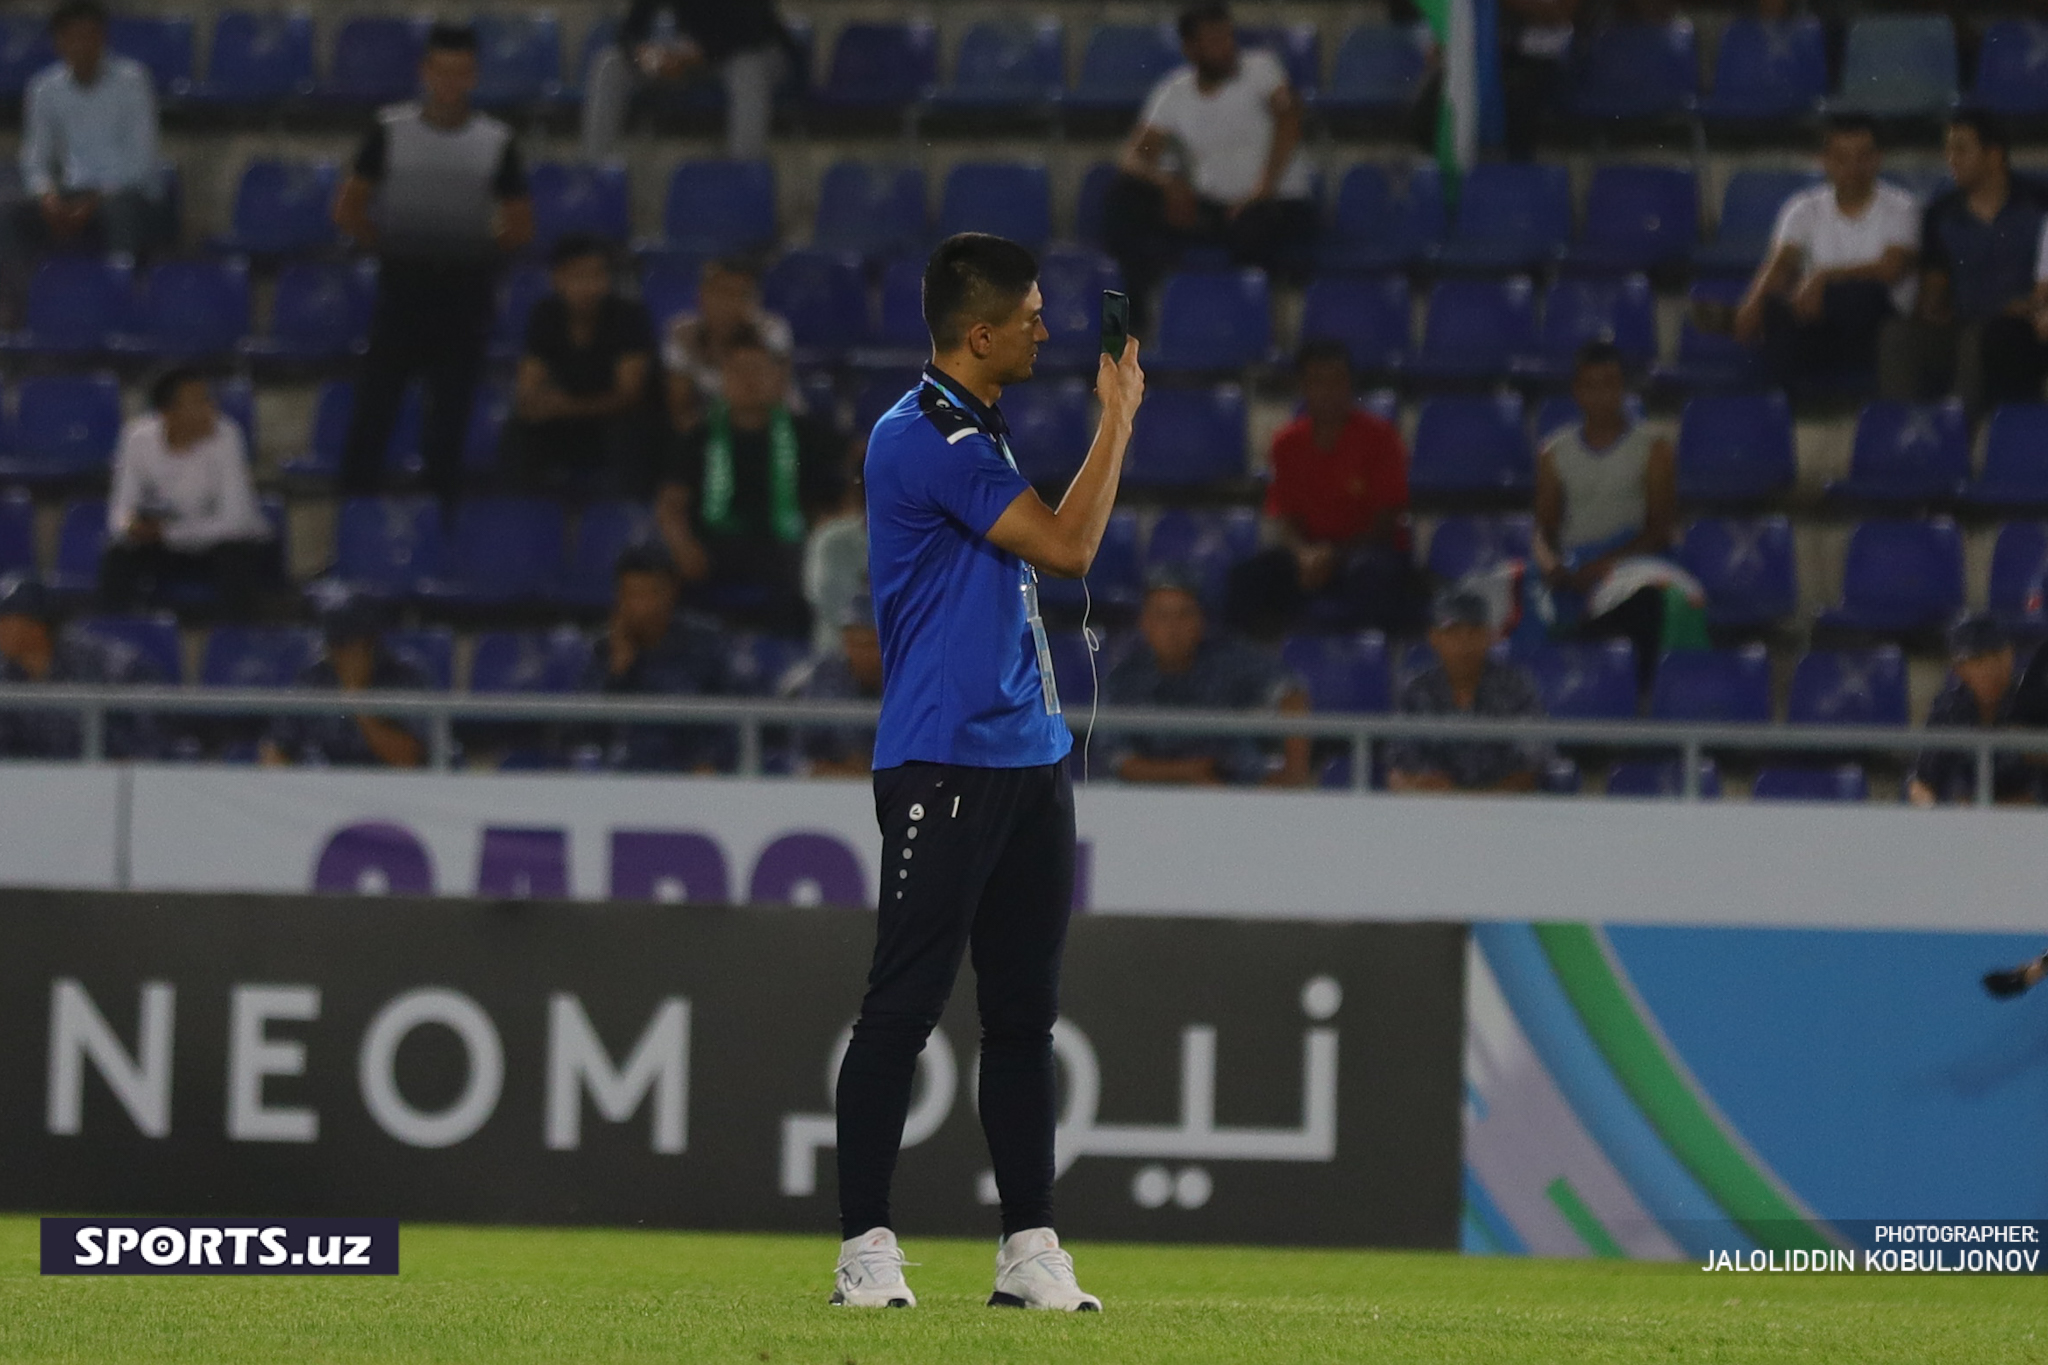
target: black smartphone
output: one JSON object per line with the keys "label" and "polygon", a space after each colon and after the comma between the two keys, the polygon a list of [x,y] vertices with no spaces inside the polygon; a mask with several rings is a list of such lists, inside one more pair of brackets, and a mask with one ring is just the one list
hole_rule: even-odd
{"label": "black smartphone", "polygon": [[1114,361],[1121,361],[1129,333],[1129,299],[1125,293],[1104,289],[1102,299],[1101,326],[1101,349]]}

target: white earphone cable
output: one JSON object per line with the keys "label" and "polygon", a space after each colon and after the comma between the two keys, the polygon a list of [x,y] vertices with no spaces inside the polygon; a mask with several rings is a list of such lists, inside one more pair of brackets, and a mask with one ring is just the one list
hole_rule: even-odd
{"label": "white earphone cable", "polygon": [[1084,612],[1080,630],[1087,646],[1091,677],[1091,695],[1090,716],[1084,733],[1083,754],[1083,785],[1087,785],[1089,770],[1089,752],[1098,709],[1100,687],[1096,657],[1100,650],[1100,642],[1088,623],[1092,609],[1092,594],[1084,574],[1082,581],[1084,592]]}

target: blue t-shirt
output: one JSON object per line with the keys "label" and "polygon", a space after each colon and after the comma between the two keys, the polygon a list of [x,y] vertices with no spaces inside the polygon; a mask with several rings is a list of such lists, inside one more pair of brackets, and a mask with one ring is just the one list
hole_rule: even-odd
{"label": "blue t-shirt", "polygon": [[928,365],[924,378],[877,422],[869,441],[865,465],[870,577],[884,666],[883,698],[872,764],[878,771],[913,760],[1003,769],[1058,763],[1071,749],[1037,618],[1035,578],[1026,563],[985,540],[986,532],[1029,485],[1005,454],[1006,427],[999,412],[978,402],[963,386]]}

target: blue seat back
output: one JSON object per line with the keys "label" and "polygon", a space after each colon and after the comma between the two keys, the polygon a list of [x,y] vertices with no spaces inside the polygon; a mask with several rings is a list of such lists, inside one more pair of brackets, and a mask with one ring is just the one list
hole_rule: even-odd
{"label": "blue seat back", "polygon": [[[852,403],[853,429],[865,439],[881,416],[886,412],[910,390],[921,382],[921,371],[915,368],[881,370],[867,375],[855,391]],[[1006,399],[1005,410],[1010,410]]]}
{"label": "blue seat back", "polygon": [[1650,712],[1652,719],[1713,722],[1767,723],[1772,719],[1770,663],[1767,650],[1759,643],[1732,650],[1675,651],[1662,656],[1653,690]]}
{"label": "blue seat back", "polygon": [[446,548],[439,509],[430,499],[357,497],[344,500],[336,522],[335,576],[348,584],[381,595],[408,596],[420,583],[440,578],[447,572]]}
{"label": "blue seat back", "polygon": [[915,101],[937,83],[937,42],[932,24],[922,21],[905,22],[853,22],[843,25],[835,42],[824,93],[833,100],[849,104],[880,107],[901,106]]}
{"label": "blue seat back", "polygon": [[643,262],[639,289],[641,300],[656,330],[657,339],[664,336],[670,323],[679,315],[695,311],[703,266],[702,257],[684,252],[668,252],[652,256]]}
{"label": "blue seat back", "polygon": [[870,331],[867,292],[857,255],[800,248],[783,254],[761,279],[764,306],[788,320],[795,345],[805,350],[835,355],[866,340]]}
{"label": "blue seat back", "polygon": [[1843,106],[1877,114],[1939,114],[1954,104],[1958,89],[1958,55],[1954,24],[1946,14],[1873,16],[1857,19],[1850,26],[1843,58],[1839,100]]}
{"label": "blue seat back", "polygon": [[679,163],[670,180],[664,214],[664,229],[670,247],[714,256],[770,246],[777,236],[774,170],[767,161],[697,160]]}
{"label": "blue seat back", "polygon": [[963,162],[950,169],[943,184],[937,232],[942,237],[968,231],[993,232],[1035,248],[1051,237],[1051,204],[1049,174],[1044,164],[1016,162]]}
{"label": "blue seat back", "polygon": [[1455,582],[1473,573],[1489,570],[1507,561],[1529,557],[1534,521],[1526,512],[1494,516],[1449,516],[1439,521],[1431,537],[1426,562],[1431,575],[1446,583]]}
{"label": "blue seat back", "polygon": [[24,489],[10,489],[0,493],[0,575],[35,572],[38,560],[35,523],[36,511],[32,496]]}
{"label": "blue seat back", "polygon": [[1654,293],[1646,276],[1632,273],[1617,279],[1562,278],[1552,285],[1545,297],[1539,345],[1542,354],[1555,365],[1568,366],[1580,346],[1592,340],[1615,344],[1629,360],[1642,364],[1655,358],[1657,347]]}
{"label": "blue seat back", "polygon": [[19,387],[15,442],[18,455],[33,460],[51,473],[86,473],[104,468],[111,458],[121,425],[120,387],[112,375],[99,374],[38,375],[22,381]]}
{"label": "blue seat back", "polygon": [[1171,566],[1192,581],[1206,607],[1213,613],[1223,606],[1231,568],[1256,552],[1258,544],[1258,518],[1253,509],[1243,507],[1218,510],[1171,509],[1159,515],[1145,546],[1146,567]]}
{"label": "blue seat back", "polygon": [[1789,520],[1780,514],[1756,519],[1702,518],[1688,526],[1677,554],[1680,563],[1698,579],[1707,593],[1709,620],[1728,625],[1760,625],[1785,619],[1797,611],[1798,597],[1793,536]]}
{"label": "blue seat back", "polygon": [[1097,161],[1089,166],[1084,173],[1077,193],[1073,236],[1077,241],[1093,246],[1100,246],[1103,242],[1105,223],[1105,206],[1108,193],[1118,174],[1117,166],[1107,161]]}
{"label": "blue seat back", "polygon": [[1334,57],[1330,78],[1324,94],[1325,101],[1334,105],[1391,110],[1405,107],[1415,96],[1427,72],[1431,45],[1427,29],[1422,25],[1372,23],[1356,26],[1345,34]]}
{"label": "blue seat back", "polygon": [[1642,118],[1674,113],[1688,106],[1697,88],[1699,68],[1695,31],[1690,20],[1679,19],[1666,23],[1619,22],[1579,29],[1574,35],[1570,64],[1573,106],[1582,114],[1595,117]]}
{"label": "blue seat back", "polygon": [[230,351],[249,331],[250,291],[247,263],[239,258],[215,260],[171,260],[155,266],[145,279],[140,307],[142,332],[152,350],[159,355],[213,355]]}
{"label": "blue seat back", "polygon": [[1296,95],[1313,96],[1321,82],[1321,47],[1318,26],[1312,23],[1291,23],[1239,24],[1236,31],[1240,51],[1263,50],[1271,52],[1281,63]]}
{"label": "blue seat back", "polygon": [[550,271],[542,265],[529,263],[513,268],[503,276],[498,286],[492,344],[492,349],[504,355],[518,355],[523,349],[527,329],[535,305],[553,289]]}
{"label": "blue seat back", "polygon": [[1791,801],[1865,801],[1870,797],[1865,771],[1860,764],[1851,763],[1823,768],[1799,766],[1768,766],[1759,770],[1752,787],[1751,799]]}
{"label": "blue seat back", "polygon": [[1515,360],[1537,349],[1534,287],[1528,277],[1519,275],[1504,279],[1450,279],[1439,282],[1431,292],[1425,315],[1421,356],[1429,366],[1454,373],[1476,375],[1505,374]]}
{"label": "blue seat back", "polygon": [[208,52],[206,90],[213,99],[235,103],[254,103],[279,100],[311,91],[314,79],[314,24],[310,14],[222,12],[215,24]]}
{"label": "blue seat back", "polygon": [[828,167],[820,183],[820,196],[813,241],[817,247],[879,256],[913,249],[926,239],[926,184],[923,169],[913,166],[877,167],[854,161],[839,161]]}
{"label": "blue seat back", "polygon": [[1994,411],[1987,425],[1982,482],[2021,494],[2028,490],[2036,491],[2043,502],[2048,502],[2048,403],[2004,404]]}
{"label": "blue seat back", "polygon": [[1152,361],[1163,369],[1233,370],[1263,361],[1271,348],[1271,309],[1266,275],[1259,269],[1220,272],[1189,272],[1170,275],[1163,290],[1158,331],[1161,338]]}
{"label": "blue seat back", "polygon": [[94,616],[77,619],[67,627],[67,632],[92,638],[118,651],[129,653],[139,659],[144,677],[175,685],[183,683],[182,649],[176,618],[168,614],[141,617]]}
{"label": "blue seat back", "polygon": [[1970,449],[1968,419],[1959,400],[1926,405],[1881,401],[1866,405],[1857,422],[1852,449],[1850,471],[1852,481],[1877,490],[1888,489],[1902,495],[1949,497],[1970,477]]}
{"label": "blue seat back", "polygon": [[458,509],[449,558],[453,575],[467,597],[497,601],[558,595],[566,565],[566,533],[562,505],[550,499],[522,497],[467,499]]}
{"label": "blue seat back", "polygon": [[1762,256],[1784,203],[1794,195],[1820,182],[1817,174],[1810,171],[1765,168],[1740,170],[1731,176],[1723,192],[1721,211],[1716,230],[1716,242],[1724,246],[1739,246]]}
{"label": "blue seat back", "polygon": [[[1703,330],[1694,324],[1693,308],[1689,308],[1681,325],[1678,358],[1682,365],[1694,367],[1702,377],[1726,378],[1731,386],[1740,386],[1740,380],[1754,369],[1757,351],[1737,340],[1727,331]],[[1747,290],[1748,278],[1731,277],[1696,281],[1689,293],[1689,302],[1695,306],[1704,303],[1736,307]]]}
{"label": "blue seat back", "polygon": [[322,647],[317,631],[302,628],[233,626],[216,626],[209,634],[203,649],[200,680],[205,686],[279,688],[291,687],[319,656]]}
{"label": "blue seat back", "polygon": [[[1606,781],[1606,795],[1618,797],[1671,798],[1682,795],[1683,775],[1678,761],[1620,761],[1610,766]],[[1717,768],[1712,759],[1704,759],[1700,768],[1699,794],[1704,799],[1718,799],[1722,793]]]}
{"label": "blue seat back", "polygon": [[1733,18],[1723,31],[1715,61],[1714,91],[1708,109],[1724,116],[1742,118],[1780,117],[1808,111],[1827,93],[1828,75],[1825,32],[1818,17],[1801,15],[1769,24],[1747,15]]}
{"label": "blue seat back", "polygon": [[2037,115],[2048,111],[2048,21],[2009,19],[1993,23],[1983,35],[1970,102],[2009,115]]}
{"label": "blue seat back", "polygon": [[478,82],[475,99],[486,106],[535,101],[558,94],[562,86],[562,47],[559,21],[550,13],[480,13],[473,22],[478,42]]}
{"label": "blue seat back", "polygon": [[1573,214],[1569,174],[1564,166],[1526,163],[1481,163],[1466,173],[1451,238],[1462,243],[1503,243],[1545,252],[1565,247],[1571,239]]}
{"label": "blue seat back", "polygon": [[596,164],[549,161],[534,165],[529,176],[529,190],[533,203],[536,245],[543,253],[563,234],[573,232],[592,234],[616,245],[624,245],[631,236],[630,188],[625,167],[617,163]]}
{"label": "blue seat back", "polygon": [[1791,724],[1906,725],[1909,721],[1906,664],[1898,646],[1889,645],[1867,650],[1814,650],[1801,657],[1795,667],[1790,689],[1787,719]]}
{"label": "blue seat back", "polygon": [[1991,609],[2007,616],[2039,618],[2044,614],[2044,580],[2048,580],[2048,522],[2009,522],[2001,528],[1994,544],[1989,577],[1988,605]]}
{"label": "blue seat back", "polygon": [[922,310],[922,283],[924,261],[912,258],[900,258],[890,262],[883,274],[880,295],[880,308],[875,336],[880,345],[897,349],[918,350],[928,345],[929,334]]}
{"label": "blue seat back", "polygon": [[1878,612],[1905,625],[1932,626],[1943,624],[1960,609],[1965,598],[1961,535],[1952,519],[1941,517],[1928,520],[1876,520],[1860,523],[1852,533],[1845,560],[1843,580],[1843,604],[1849,608]]}
{"label": "blue seat back", "polygon": [[1342,342],[1355,368],[1365,371],[1393,369],[1405,358],[1410,343],[1411,299],[1408,280],[1399,274],[1374,277],[1324,276],[1311,281],[1304,293],[1301,332],[1301,340],[1333,339]]}
{"label": "blue seat back", "polygon": [[1505,392],[1486,396],[1457,395],[1434,397],[1423,403],[1416,428],[1410,480],[1411,490],[1432,493],[1490,493],[1525,490],[1533,486],[1533,459],[1523,424],[1523,403],[1518,393]]}
{"label": "blue seat back", "polygon": [[1156,82],[1183,63],[1179,43],[1171,24],[1099,24],[1089,33],[1073,92],[1074,101],[1087,106],[1116,107],[1140,105]]}
{"label": "blue seat back", "polygon": [[381,642],[390,655],[420,673],[429,689],[447,691],[453,684],[454,634],[450,628],[442,626],[385,630]]}
{"label": "blue seat back", "polygon": [[1092,391],[1087,382],[1075,377],[1051,381],[1043,379],[1005,392],[1003,408],[1011,429],[1011,447],[1021,473],[1035,482],[1055,482],[1070,477],[1079,467],[1092,440]]}
{"label": "blue seat back", "polygon": [[1772,496],[1791,486],[1795,477],[1794,432],[1790,408],[1782,392],[1762,394],[1706,395],[1689,400],[1682,412],[1677,443],[1678,483],[1681,497],[1709,499],[1751,499]]}
{"label": "blue seat back", "polygon": [[1311,708],[1317,712],[1346,713],[1384,713],[1391,708],[1388,646],[1384,635],[1374,630],[1351,635],[1296,635],[1282,642],[1281,657],[1287,668],[1301,679],[1309,694]]}
{"label": "blue seat back", "polygon": [[750,632],[729,635],[727,643],[727,661],[733,686],[740,695],[775,696],[783,679],[807,655],[807,640]]}
{"label": "blue seat back", "polygon": [[375,263],[295,262],[281,268],[274,286],[270,335],[274,342],[311,354],[340,354],[365,343],[374,301]]}
{"label": "blue seat back", "polygon": [[[1041,256],[1039,282],[1042,300],[1042,319],[1050,337],[1041,347],[1041,363],[1082,368],[1093,374],[1099,349],[1102,291],[1124,289],[1123,277],[1114,262],[1097,252],[1054,249]],[[921,329],[919,345],[926,344]]]}
{"label": "blue seat back", "polygon": [[653,543],[657,535],[650,508],[644,503],[628,501],[607,501],[588,504],[580,518],[562,594],[565,600],[576,605],[594,607],[609,604],[614,594],[615,567],[621,554],[630,547]]}
{"label": "blue seat back", "polygon": [[1698,239],[1700,210],[1697,180],[1690,169],[1665,165],[1608,164],[1596,168],[1587,191],[1584,241],[1590,247],[1622,253],[1646,262],[1676,259],[1688,253]]}
{"label": "blue seat back", "polygon": [[1570,719],[1633,719],[1637,713],[1637,680],[1635,650],[1632,641],[1621,639],[1585,644],[1554,644],[1532,651],[1521,660],[1536,679],[1547,716]]}
{"label": "blue seat back", "polygon": [[1134,483],[1158,485],[1207,483],[1243,477],[1247,445],[1247,414],[1243,391],[1238,385],[1222,385],[1211,388],[1187,389],[1158,388],[1148,393],[1145,407],[1136,422],[1124,472]]}
{"label": "blue seat back", "polygon": [[103,498],[67,501],[61,513],[54,579],[67,587],[88,588],[96,582],[101,558],[107,537],[107,506]]}
{"label": "blue seat back", "polygon": [[148,69],[154,81],[159,98],[183,96],[191,90],[194,72],[194,23],[190,17],[118,14],[110,17],[106,41],[111,51],[136,61]]}
{"label": "blue seat back", "polygon": [[131,330],[135,315],[133,269],[125,259],[62,254],[45,257],[36,267],[28,286],[25,321],[34,349],[58,351],[95,350],[105,346],[113,336]]}
{"label": "blue seat back", "polygon": [[488,631],[478,635],[471,665],[470,690],[479,693],[565,693],[575,690],[592,655],[589,640],[573,628],[564,627],[551,632],[529,631]]}
{"label": "blue seat back", "polygon": [[49,34],[46,10],[24,11],[0,15],[0,95],[17,99],[32,76],[57,59]]}
{"label": "blue seat back", "polygon": [[321,250],[333,246],[337,235],[330,216],[338,183],[338,168],[332,160],[294,160],[263,158],[251,161],[240,179],[233,209],[233,238],[238,249],[269,254],[288,254]]}
{"label": "blue seat back", "polygon": [[425,50],[426,21],[420,18],[392,16],[361,16],[344,21],[335,36],[326,88],[334,97],[352,102],[380,104],[407,99],[416,92],[419,67]]}
{"label": "blue seat back", "polygon": [[1054,97],[1064,85],[1064,31],[1058,19],[1017,17],[974,23],[962,38],[956,56],[950,92],[980,102],[1031,102]]}

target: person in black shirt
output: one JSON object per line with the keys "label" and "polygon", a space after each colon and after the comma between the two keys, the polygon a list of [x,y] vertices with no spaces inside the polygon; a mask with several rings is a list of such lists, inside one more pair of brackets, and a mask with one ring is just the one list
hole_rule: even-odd
{"label": "person in black shirt", "polygon": [[811,521],[837,501],[842,473],[837,434],[786,406],[786,367],[751,331],[730,343],[720,374],[722,397],[708,405],[704,420],[677,440],[655,500],[656,521],[683,580],[698,587],[706,603],[723,614],[763,628],[801,635],[808,631],[809,609],[801,590],[802,551]]}
{"label": "person in black shirt", "polygon": [[[267,765],[422,767],[428,754],[422,724],[358,712],[279,717],[260,747],[260,760]],[[324,614],[325,652],[301,673],[297,686],[355,693],[376,690],[428,690],[428,679],[382,644],[380,614],[371,603],[356,599],[338,603]]]}
{"label": "person in black shirt", "polygon": [[565,234],[550,253],[552,291],[537,301],[528,321],[513,401],[513,419],[504,436],[507,462],[516,483],[531,493],[590,492],[595,483],[628,483],[632,467],[643,459],[653,434],[650,377],[653,367],[653,340],[648,316],[642,305],[615,292],[611,248],[593,235]]}
{"label": "person in black shirt", "polygon": [[[1950,631],[1951,677],[1929,708],[1927,727],[2001,728],[2041,723],[2038,679],[2031,689],[2024,686],[2017,672],[2015,647],[2005,628],[1987,612],[1967,616]],[[1928,750],[1919,755],[1909,775],[1907,794],[1913,805],[1926,807],[1941,803],[1970,803],[1976,798],[1977,758],[1965,750]],[[2041,792],[2041,766],[2016,752],[1993,752],[1992,795],[2000,804],[2035,804]]]}
{"label": "person in black shirt", "polygon": [[582,122],[582,155],[587,162],[612,157],[624,129],[634,85],[643,80],[683,81],[715,67],[727,90],[728,156],[754,160],[766,155],[775,86],[788,64],[799,55],[771,0],[635,0],[619,30],[619,43],[594,55],[588,75]]}
{"label": "person in black shirt", "polygon": [[[678,609],[680,585],[674,564],[659,546],[628,547],[615,564],[615,602],[603,632],[595,640],[578,690],[609,695],[722,695],[734,691],[726,648],[714,622]],[[731,771],[737,755],[737,736],[730,727],[629,722],[587,732],[574,747],[576,766],[631,771]]]}

